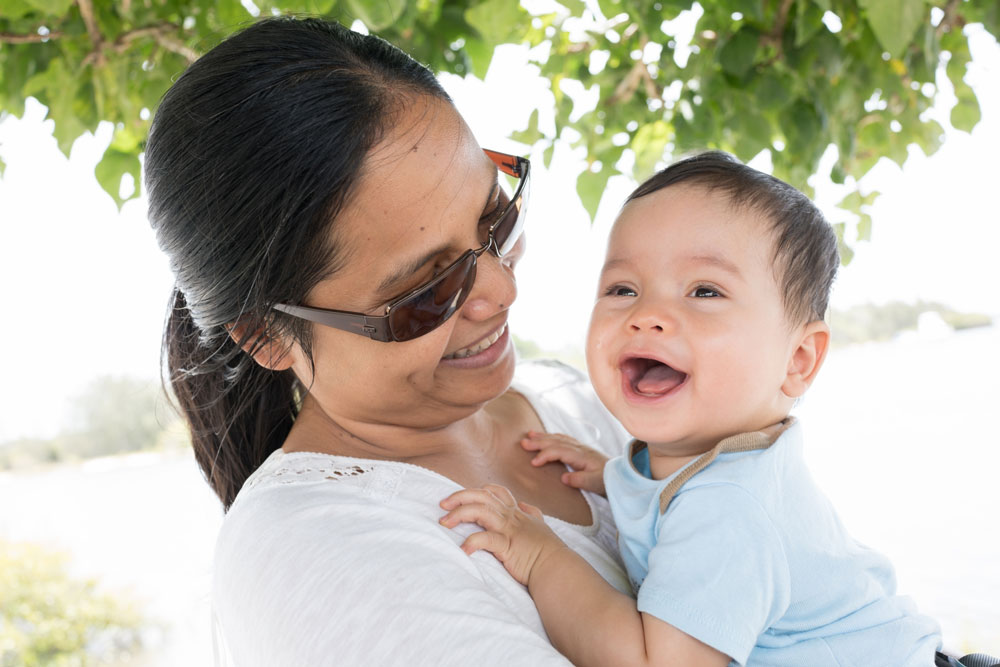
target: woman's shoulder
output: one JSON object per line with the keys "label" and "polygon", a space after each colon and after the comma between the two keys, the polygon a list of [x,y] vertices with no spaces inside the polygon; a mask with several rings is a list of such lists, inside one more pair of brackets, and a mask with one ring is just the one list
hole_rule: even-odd
{"label": "woman's shoulder", "polygon": [[309,452],[286,453],[279,449],[273,453],[248,479],[237,496],[224,522],[224,530],[228,524],[240,525],[240,519],[252,517],[258,528],[270,521],[294,521],[303,516],[314,516],[318,511],[328,515],[325,519],[335,524],[362,506],[376,520],[380,514],[397,514],[403,506],[408,513],[436,520],[441,509],[426,499],[446,496],[458,488],[452,481],[430,470],[401,462],[376,460]]}

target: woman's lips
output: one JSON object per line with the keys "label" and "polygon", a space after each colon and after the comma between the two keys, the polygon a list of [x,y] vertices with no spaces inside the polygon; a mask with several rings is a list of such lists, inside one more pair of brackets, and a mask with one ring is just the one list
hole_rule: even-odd
{"label": "woman's lips", "polygon": [[443,358],[442,362],[452,366],[468,368],[487,366],[493,363],[503,355],[509,345],[509,338],[507,322],[501,327],[472,346],[459,350]]}
{"label": "woman's lips", "polygon": [[479,353],[485,350],[495,343],[503,334],[506,330],[506,322],[502,327],[484,338],[472,346],[458,350],[451,354],[443,358],[447,360],[465,358]]}

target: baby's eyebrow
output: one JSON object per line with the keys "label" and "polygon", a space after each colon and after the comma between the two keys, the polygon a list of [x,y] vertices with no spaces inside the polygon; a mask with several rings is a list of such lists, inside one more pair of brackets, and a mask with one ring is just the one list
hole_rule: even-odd
{"label": "baby's eyebrow", "polygon": [[736,265],[728,260],[720,256],[712,254],[696,255],[689,258],[690,263],[703,264],[707,264],[718,268],[732,274],[738,278],[742,279],[742,273]]}
{"label": "baby's eyebrow", "polygon": [[601,274],[615,268],[626,265],[630,263],[627,259],[621,258],[613,258],[615,259],[610,259],[605,262],[601,269]]}

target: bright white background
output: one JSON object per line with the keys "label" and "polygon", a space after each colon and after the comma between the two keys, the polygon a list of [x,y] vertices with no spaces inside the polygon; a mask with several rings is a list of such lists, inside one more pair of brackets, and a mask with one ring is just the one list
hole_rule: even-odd
{"label": "bright white background", "polygon": [[[858,537],[888,553],[898,565],[901,588],[944,624],[946,641],[956,648],[1000,651],[1000,553],[996,472],[1000,467],[1000,439],[990,418],[1000,399],[1000,337],[997,326],[979,331],[858,346],[834,352],[800,412],[806,425],[809,454],[816,475]],[[92,170],[110,139],[109,126],[77,141],[69,161],[57,150],[43,106],[30,102],[24,118],[0,121],[0,153],[9,166],[0,184],[0,286],[4,315],[0,335],[4,382],[0,383],[0,442],[26,435],[52,436],[65,422],[67,400],[98,374],[157,375],[160,332],[172,278],[145,221],[145,200],[131,201],[119,212],[97,185]],[[884,192],[873,209],[873,241],[856,247],[856,259],[842,271],[833,296],[834,308],[867,302],[937,300],[958,309],[1000,315],[996,154],[1000,148],[1000,49],[989,35],[972,29],[973,64],[967,76],[982,104],[983,119],[971,135],[949,130],[944,147],[930,159],[914,150],[903,170],[884,163],[862,185]],[[146,597],[184,638],[173,650],[189,664],[206,664],[207,571],[218,508],[190,465],[174,466],[181,482],[147,485],[168,473],[153,459],[131,459],[130,468],[92,466],[39,476],[0,475],[0,507],[21,506],[20,519],[0,511],[0,536],[38,539],[73,549],[83,570],[101,575]],[[547,171],[537,156],[528,224],[529,253],[519,269],[520,296],[510,315],[514,333],[553,351],[581,348],[607,231],[618,206],[634,185],[623,178],[612,181],[593,226],[575,196],[575,177],[583,167],[580,153],[562,145]],[[524,126],[535,99],[551,100],[548,83],[536,77],[523,48],[500,49],[485,82],[442,77],[483,146],[523,153],[506,135]],[[828,183],[816,182],[818,202],[832,220],[843,217],[833,208],[840,194]],[[940,118],[946,127],[951,87],[941,78]]]}

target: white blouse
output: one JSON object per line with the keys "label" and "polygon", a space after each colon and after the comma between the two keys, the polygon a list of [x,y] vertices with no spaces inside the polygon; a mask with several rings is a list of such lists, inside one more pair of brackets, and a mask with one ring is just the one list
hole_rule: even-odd
{"label": "white blouse", "polygon": [[[531,597],[488,551],[466,556],[458,546],[478,527],[467,523],[450,530],[437,523],[444,513],[437,503],[461,487],[442,475],[412,464],[278,450],[247,480],[226,517],[216,545],[213,590],[213,610],[218,664],[243,666],[382,665],[458,665],[478,667],[493,665],[566,665],[570,664],[550,645]],[[513,387],[530,401],[547,431],[565,433],[615,456],[621,453],[629,437],[598,401],[584,375],[558,362],[519,363]],[[606,499],[584,491],[594,522],[584,527],[546,516],[551,528],[618,590],[632,594],[616,545],[616,533]]]}

